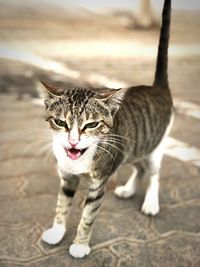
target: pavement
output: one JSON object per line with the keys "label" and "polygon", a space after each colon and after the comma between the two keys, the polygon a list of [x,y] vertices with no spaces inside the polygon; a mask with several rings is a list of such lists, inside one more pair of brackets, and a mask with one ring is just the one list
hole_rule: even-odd
{"label": "pavement", "polygon": [[[92,83],[106,83],[111,79],[123,81],[129,84],[151,83],[154,71],[154,58],[141,57],[134,54],[130,57],[116,54],[110,50],[111,57],[103,56],[93,52],[91,57],[89,52],[68,58],[64,53],[63,56],[38,49],[39,45],[30,47],[31,52],[60,63],[69,69],[75,70],[81,76],[71,77],[58,72],[34,65],[29,62],[1,58],[0,79],[1,92],[0,97],[0,144],[1,148],[0,163],[0,267],[82,267],[169,267],[200,267],[200,168],[191,160],[186,161],[165,155],[161,171],[160,212],[156,217],[149,217],[142,214],[140,210],[144,196],[145,180],[141,183],[139,192],[131,199],[121,200],[114,196],[113,189],[126,181],[129,172],[129,168],[122,168],[110,179],[102,207],[94,226],[91,242],[92,253],[86,258],[79,260],[74,259],[68,254],[68,249],[75,235],[85,197],[86,181],[82,180],[74,201],[69,219],[69,226],[66,236],[58,246],[50,246],[41,242],[41,233],[51,225],[54,216],[59,183],[56,172],[55,163],[51,150],[51,134],[44,119],[44,107],[35,104],[31,98],[37,96],[38,79],[44,79],[71,86],[88,86]],[[199,91],[200,73],[198,49],[190,51],[191,47],[199,47],[198,26],[200,16],[195,13],[181,18],[180,14],[174,17],[174,24],[172,34],[172,45],[185,45],[189,50],[180,56],[173,55],[170,60],[169,78],[174,98],[196,104],[198,108],[200,104]],[[177,110],[175,122],[170,136],[185,143],[199,151],[200,147],[199,139],[200,127],[198,118]],[[149,40],[150,45],[156,45],[158,30],[143,31],[128,29],[124,30],[122,25],[119,30],[104,18],[105,33],[99,33],[97,41],[107,36],[112,43],[116,42],[116,35],[123,44],[123,38],[130,41],[132,37],[144,44]],[[17,43],[21,39],[21,47],[25,47],[30,39],[38,40],[39,28],[33,30],[30,25],[26,27],[30,30],[14,26],[14,20],[9,23],[4,21],[4,25],[0,30],[4,35],[4,44]],[[98,23],[89,26],[92,31],[81,32],[80,38],[74,36],[75,32],[65,33],[66,43],[71,42],[78,43],[93,38],[94,31],[98,32],[101,18],[97,17]],[[59,41],[47,33],[49,43]],[[89,79],[91,73],[102,74],[97,78]],[[88,28],[86,23],[79,26]],[[80,51],[87,49],[82,45]],[[34,37],[30,37],[32,29]],[[24,24],[15,20],[20,25]],[[61,33],[57,32],[57,38]]]}

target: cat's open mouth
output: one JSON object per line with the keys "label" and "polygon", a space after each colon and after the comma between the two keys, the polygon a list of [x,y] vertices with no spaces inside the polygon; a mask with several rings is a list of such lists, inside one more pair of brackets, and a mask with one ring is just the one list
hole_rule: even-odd
{"label": "cat's open mouth", "polygon": [[88,148],[84,149],[77,149],[73,148],[69,149],[65,148],[65,150],[67,154],[67,155],[70,159],[75,160],[79,159],[84,153],[87,149]]}

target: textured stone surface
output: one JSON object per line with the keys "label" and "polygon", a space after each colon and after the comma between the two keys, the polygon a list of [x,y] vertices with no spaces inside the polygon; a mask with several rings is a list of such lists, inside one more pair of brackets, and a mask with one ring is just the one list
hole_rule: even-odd
{"label": "textured stone surface", "polygon": [[112,248],[115,252],[119,258],[119,261],[117,266],[124,267],[131,267],[142,266],[140,267],[146,266],[147,262],[146,257],[146,245],[138,244],[139,243],[133,244],[125,241],[119,244],[113,246]]}
{"label": "textured stone surface", "polygon": [[24,187],[24,194],[31,196],[45,194],[52,194],[57,196],[57,194],[59,190],[59,180],[58,176],[56,172],[52,173],[54,174],[47,175],[47,173],[44,173],[44,175],[40,173],[39,174],[35,174],[27,175]]}
{"label": "textured stone surface", "polygon": [[48,171],[52,170],[53,172],[54,168],[52,168],[52,162],[45,162],[45,158],[43,162],[40,157],[40,159],[32,157],[33,158],[21,158],[11,159],[8,161],[2,161],[0,164],[1,171],[0,176],[0,178],[4,178],[3,179],[15,176],[23,175],[24,176],[28,175],[32,173],[40,173],[44,171],[45,169],[45,171],[50,168]]}
{"label": "textured stone surface", "polygon": [[44,216],[49,216],[54,214],[55,210],[56,202],[56,198],[55,196],[47,195],[37,195],[33,197],[32,197],[13,199],[9,198],[9,197],[1,200],[1,206],[0,213],[1,223],[6,224],[26,223],[32,221],[36,222],[37,221],[44,221]]}
{"label": "textured stone surface", "polygon": [[138,212],[130,209],[124,212],[112,212],[112,208],[107,212],[102,211],[97,218],[94,227],[94,233],[92,241],[92,244],[96,244],[120,237],[129,237],[133,239],[146,240],[157,238],[157,234],[151,226],[151,218],[144,215],[139,211]]}
{"label": "textured stone surface", "polygon": [[113,246],[112,249],[116,252],[120,259],[118,266],[134,267],[135,266],[149,266],[154,267],[161,266],[172,267],[170,266],[184,267],[188,267],[195,263],[195,261],[199,259],[200,255],[200,238],[198,237],[194,238],[193,236],[178,234],[174,234],[174,235],[158,240],[144,244],[145,243],[131,243],[127,241]]}
{"label": "textured stone surface", "polygon": [[[165,157],[163,163],[161,173],[161,199],[164,201],[162,202],[168,204],[173,204],[188,200],[196,199],[200,199],[200,184],[199,180],[200,174],[200,169],[193,166],[189,164],[184,164],[180,161]],[[168,201],[166,201],[166,195],[170,195]]]}
{"label": "textured stone surface", "polygon": [[115,196],[113,191],[111,190],[109,190],[107,194],[106,192],[104,199],[101,209],[103,211],[107,211],[108,213],[111,209],[113,213],[115,213],[119,211],[124,211],[128,209],[129,210],[135,211],[139,211],[141,207],[142,200],[141,198],[143,197],[139,197],[139,194],[128,199],[121,199]]}
{"label": "textured stone surface", "polygon": [[116,260],[115,258],[108,250],[104,249],[100,250],[99,250],[95,252],[92,252],[91,256],[90,257],[93,261],[94,267],[108,267],[112,266],[113,262],[114,264]]}
{"label": "textured stone surface", "polygon": [[1,238],[0,243],[0,255],[3,255],[4,259],[6,259],[9,261],[20,260],[24,261],[28,259],[29,260],[39,257],[41,257],[42,254],[40,250],[35,245],[36,241],[41,233],[41,231],[38,225],[36,224],[34,225],[28,224],[21,226],[16,226],[12,228],[8,226],[6,227],[0,226],[0,234]]}
{"label": "textured stone surface", "polygon": [[174,230],[183,231],[194,233],[200,233],[200,203],[196,203],[192,202],[190,203],[184,204],[169,208],[163,208],[160,213],[156,216],[155,221],[155,226],[157,230],[161,233],[166,233]]}
{"label": "textured stone surface", "polygon": [[20,267],[24,266],[31,267],[74,267],[97,267],[97,265],[95,266],[93,261],[89,258],[88,258],[84,260],[76,260],[69,256],[68,256],[66,252],[61,252],[54,255],[44,256],[43,258],[39,258],[35,260],[30,262],[31,263],[19,264],[3,262],[1,264],[2,267]]}

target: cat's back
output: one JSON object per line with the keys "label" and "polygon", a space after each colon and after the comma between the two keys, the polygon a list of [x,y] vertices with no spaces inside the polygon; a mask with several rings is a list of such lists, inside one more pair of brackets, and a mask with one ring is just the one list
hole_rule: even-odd
{"label": "cat's back", "polygon": [[164,89],[159,87],[144,85],[140,85],[138,86],[133,86],[128,88],[124,98],[125,102],[136,103],[137,101],[141,104],[144,103],[149,102],[149,104],[154,104],[156,100],[157,101],[161,102],[165,102],[166,105],[172,106],[172,99],[170,91],[168,88]]}
{"label": "cat's back", "polygon": [[171,114],[171,110],[173,106],[171,94],[169,89],[162,89],[158,87],[141,85],[143,86],[137,86],[128,88],[127,92],[124,97],[119,113],[123,113],[125,112],[128,116],[128,112],[130,115],[139,114],[145,116],[152,115],[154,117],[160,116],[164,116],[166,120],[167,118]]}
{"label": "cat's back", "polygon": [[133,140],[133,142],[131,146],[134,151],[134,155],[140,157],[146,154],[151,153],[161,140],[170,122],[172,114],[173,107],[171,95],[169,89],[158,88],[151,86],[136,86],[128,88],[127,92],[125,95],[120,108],[116,115],[116,132],[120,135]]}

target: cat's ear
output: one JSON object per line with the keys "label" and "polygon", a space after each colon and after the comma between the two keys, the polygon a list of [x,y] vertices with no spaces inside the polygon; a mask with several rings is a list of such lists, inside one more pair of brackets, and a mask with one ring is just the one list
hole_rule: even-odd
{"label": "cat's ear", "polygon": [[115,113],[118,110],[121,104],[128,89],[129,88],[123,88],[121,89],[117,89],[109,90],[109,91],[102,94],[102,96],[103,100],[112,108]]}
{"label": "cat's ear", "polygon": [[58,88],[49,84],[45,83],[44,81],[40,81],[43,86],[45,87],[47,95],[46,93],[46,96],[54,97],[52,98],[59,97],[61,96],[61,90]]}

